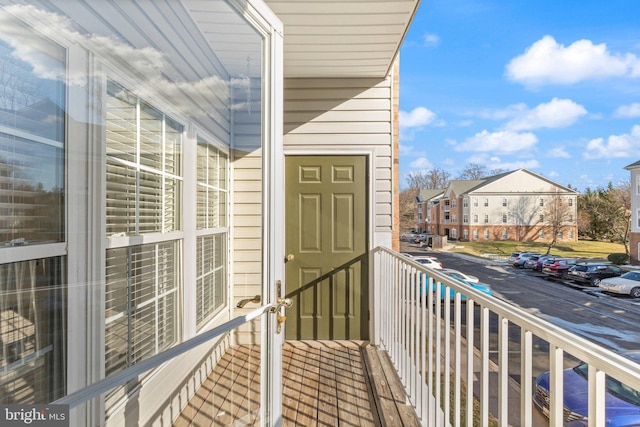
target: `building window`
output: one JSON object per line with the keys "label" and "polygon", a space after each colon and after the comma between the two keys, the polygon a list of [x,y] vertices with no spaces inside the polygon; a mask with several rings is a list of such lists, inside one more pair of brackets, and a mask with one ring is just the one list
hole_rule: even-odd
{"label": "building window", "polygon": [[508,231],[507,229],[503,229],[502,234],[502,238],[503,240],[507,240],[508,236]]}
{"label": "building window", "polygon": [[2,385],[0,389],[0,403],[45,403],[50,402],[66,394],[67,315],[66,256],[41,259],[35,259],[13,263],[0,264],[0,309],[2,326],[0,333],[2,340],[0,347],[0,362]]}
{"label": "building window", "polygon": [[489,223],[489,216],[490,215],[486,214],[484,216],[484,222],[485,224]]}
{"label": "building window", "polygon": [[571,214],[569,214],[567,218],[568,218],[568,222],[573,222],[573,215]]}
{"label": "building window", "polygon": [[[35,258],[31,251],[23,246],[65,242],[65,204],[66,100],[67,51],[62,47],[42,37],[32,28],[15,21],[8,22],[11,14],[3,10],[0,49],[0,248],[11,255],[12,260],[0,259],[0,404],[19,404],[48,403],[65,395],[67,375],[66,356],[71,349],[67,349],[67,258],[62,244],[43,249],[51,255],[46,258]],[[34,69],[36,63],[40,65],[39,69]]]}
{"label": "building window", "polygon": [[539,232],[539,236],[540,238],[544,238],[545,234],[543,229],[540,229]]}
{"label": "building window", "polygon": [[114,82],[109,82],[107,92],[106,150],[107,158],[107,198],[106,202],[107,236],[116,236],[137,235],[151,233],[165,233],[181,229],[180,204],[182,183],[181,168],[182,147],[181,142],[182,126]]}
{"label": "building window", "polygon": [[573,200],[574,199],[570,198],[568,200],[568,206],[572,207],[573,205]]}
{"label": "building window", "polygon": [[463,232],[463,237],[465,240],[468,239],[469,233],[468,234],[468,229],[464,229]]}
{"label": "building window", "polygon": [[456,215],[452,215],[451,218],[451,222],[453,223],[457,223],[457,219]]}
{"label": "building window", "polygon": [[478,231],[479,230],[475,229],[473,231],[473,236],[474,240],[478,240]]}
{"label": "building window", "polygon": [[469,199],[465,198],[463,200],[463,207],[466,207],[464,208],[468,207],[468,200]]}
{"label": "building window", "polygon": [[456,208],[457,207],[457,203],[456,199],[453,199],[451,202],[451,206],[452,208]]}
{"label": "building window", "polygon": [[467,224],[468,222],[468,214],[463,214],[463,224]]}
{"label": "building window", "polygon": [[637,227],[640,228],[640,209],[638,209],[636,214],[637,220]]}
{"label": "building window", "polygon": [[486,198],[484,200],[484,206],[487,207],[489,206],[489,200],[490,199]]}
{"label": "building window", "polygon": [[507,214],[503,214],[502,217],[502,221],[503,223],[507,223],[508,218]]}
{"label": "building window", "polygon": [[473,205],[474,207],[478,207],[478,200],[477,198],[473,198],[472,201],[473,201]]}
{"label": "building window", "polygon": [[539,200],[539,206],[542,207],[544,206],[544,200],[545,199],[541,198]]}
{"label": "building window", "polygon": [[0,40],[0,64],[1,70],[0,89],[0,246],[20,246],[64,241],[65,211],[64,207],[65,173],[65,127],[66,87],[62,79],[40,77],[43,73],[35,73],[32,65],[19,59],[18,49],[22,49],[41,56],[40,61],[47,62],[47,76],[64,76],[66,71],[65,49],[37,36],[33,30],[28,30],[30,43],[24,46],[19,42],[28,38],[16,38],[16,46],[11,46]]}
{"label": "building window", "polygon": [[478,223],[479,219],[477,214],[474,214],[473,217],[473,221],[474,223]]}
{"label": "building window", "polygon": [[574,237],[574,235],[573,230],[569,230],[568,233],[568,237],[569,239],[573,239]]}
{"label": "building window", "polygon": [[455,228],[452,228],[450,231],[450,236],[452,239],[456,239],[457,237],[457,232]]}
{"label": "building window", "polygon": [[487,240],[489,239],[489,231],[490,230],[486,229],[484,231],[484,239]]}
{"label": "building window", "polygon": [[503,207],[507,207],[508,203],[508,199],[505,197],[504,199],[503,197],[502,204]]}
{"label": "building window", "polygon": [[178,241],[165,242],[112,249],[106,250],[106,273],[105,372],[107,376],[139,362],[172,346],[178,339],[178,286],[179,280]]}
{"label": "building window", "polygon": [[558,239],[562,240],[564,235],[563,231],[561,230],[559,230],[557,234],[558,238]]}
{"label": "building window", "polygon": [[541,214],[539,216],[539,222],[542,222],[540,223],[544,222],[544,216],[545,215]]}
{"label": "building window", "polygon": [[639,195],[640,195],[640,174],[636,179],[636,194]]}
{"label": "building window", "polygon": [[[106,253],[105,348],[105,372],[107,376],[139,362],[172,346],[178,341],[179,319],[179,291],[181,284],[181,265],[182,241],[167,233],[178,231],[182,228],[181,190],[182,186],[182,126],[120,85],[109,80],[107,87],[106,112],[106,231],[109,241]],[[220,209],[216,204],[221,195],[217,193],[213,174],[205,180],[199,173],[202,185],[198,186],[197,226],[220,226]],[[153,234],[154,243],[149,243],[116,238],[124,236]],[[117,388],[111,392],[111,396],[123,389]]]}
{"label": "building window", "polygon": [[199,328],[225,305],[226,295],[226,265],[227,215],[226,211],[227,191],[227,168],[228,162],[227,155],[217,148],[199,138],[198,145],[197,180],[198,194],[197,226],[200,231],[197,239],[196,270],[197,274],[196,285],[197,304],[196,311],[196,321]]}

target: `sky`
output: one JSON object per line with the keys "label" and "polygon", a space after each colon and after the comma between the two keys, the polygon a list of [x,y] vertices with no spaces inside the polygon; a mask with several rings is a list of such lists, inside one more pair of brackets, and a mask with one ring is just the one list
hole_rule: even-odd
{"label": "sky", "polygon": [[565,186],[569,185],[580,192],[630,180],[630,174],[624,167],[640,160],[640,0],[422,0],[400,52],[400,186],[407,188],[407,174],[437,168],[446,170],[454,180],[468,163],[483,165],[488,170],[513,170],[525,168]]}

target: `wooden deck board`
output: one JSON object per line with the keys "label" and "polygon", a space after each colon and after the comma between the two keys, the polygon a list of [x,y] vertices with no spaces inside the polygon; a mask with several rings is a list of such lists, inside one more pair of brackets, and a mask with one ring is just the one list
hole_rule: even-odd
{"label": "wooden deck board", "polygon": [[[406,399],[401,387],[392,384],[398,381],[394,371],[389,373],[388,359],[382,361],[375,348],[362,341],[290,341],[285,343],[283,350],[283,426],[416,426],[420,424],[412,407],[405,404]],[[177,427],[196,427],[238,425],[260,425],[260,346],[236,346],[228,350],[173,424]]]}

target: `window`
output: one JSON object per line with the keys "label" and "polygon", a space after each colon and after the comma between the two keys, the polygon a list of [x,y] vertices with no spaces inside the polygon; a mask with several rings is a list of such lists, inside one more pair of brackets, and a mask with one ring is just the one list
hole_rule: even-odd
{"label": "window", "polygon": [[467,224],[469,219],[468,214],[463,214],[463,223],[466,224]]}
{"label": "window", "polygon": [[[4,252],[11,254],[11,261],[0,258],[0,404],[47,403],[65,395],[67,387],[66,356],[71,349],[67,349],[67,265],[66,248],[58,243],[65,242],[65,180],[66,120],[67,88],[62,77],[67,75],[66,49],[42,37],[33,29],[15,21],[9,23],[10,14],[3,10],[3,36],[0,41],[0,246]],[[51,244],[38,252],[50,254],[47,258],[35,258],[32,251],[21,246]],[[27,57],[42,66],[37,71]]]}
{"label": "window", "polygon": [[568,233],[568,235],[569,239],[573,239],[574,237],[574,235],[573,230],[569,230]]}
{"label": "window", "polygon": [[468,207],[468,200],[469,199],[465,198],[463,200],[463,207],[466,207],[464,208]]}
{"label": "window", "polygon": [[486,198],[484,200],[484,206],[487,207],[489,206],[489,200],[490,199]]}
{"label": "window", "polygon": [[508,214],[503,214],[502,217],[502,221],[503,223],[507,223],[508,218],[507,215]]}
{"label": "window", "polygon": [[181,229],[180,202],[182,184],[181,169],[182,148],[181,143],[182,127],[158,110],[136,97],[132,93],[113,82],[109,82],[107,90],[107,119],[106,123],[107,157],[107,198],[106,202],[107,236],[120,236],[170,232]]}
{"label": "window", "polygon": [[573,198],[569,198],[568,201],[568,206],[571,206],[569,207],[573,206]]}
{"label": "window", "polygon": [[[65,211],[64,207],[65,173],[65,127],[66,87],[62,80],[52,77],[65,75],[66,66],[65,62],[66,52],[63,48],[37,36],[32,30],[28,30],[31,42],[27,47],[16,41],[19,46],[12,46],[0,41],[0,67],[2,71],[0,84],[0,246],[20,246],[64,241]],[[35,55],[41,55],[40,61],[46,61],[50,78],[44,78],[34,72],[32,65],[19,59],[17,49],[24,49]]]}
{"label": "window", "polygon": [[543,207],[544,205],[544,200],[545,199],[541,198],[539,200],[539,206]]}
{"label": "window", "polygon": [[487,240],[489,239],[489,231],[490,230],[486,229],[484,231],[484,239]]}
{"label": "window", "polygon": [[563,231],[561,230],[559,230],[557,234],[558,238],[558,239],[562,240],[564,235]]}
{"label": "window", "polygon": [[637,227],[640,228],[640,209],[638,209],[636,213],[637,223]]}
{"label": "window", "polygon": [[451,218],[451,222],[453,223],[457,223],[457,217],[456,215],[452,215]]}
{"label": "window", "polygon": [[640,195],[640,176],[639,174],[636,178],[636,194],[639,195]]}
{"label": "window", "polygon": [[139,362],[172,346],[178,340],[178,285],[179,281],[178,244],[177,240],[153,244],[148,244],[106,250],[106,271],[105,372],[107,376]]}
{"label": "window", "polygon": [[474,223],[478,223],[479,219],[477,214],[474,214],[473,217],[473,221]]}
{"label": "window", "polygon": [[[198,194],[197,226],[200,231],[197,241],[196,267],[197,271],[196,292],[197,296],[196,319],[198,327],[202,326],[225,305],[226,295],[226,263],[227,217],[226,213],[227,187],[227,167],[228,161],[225,153],[199,138],[198,146],[197,180]],[[420,211],[419,218],[423,217]]]}
{"label": "window", "polygon": [[[163,236],[168,233],[181,230],[182,146],[182,126],[157,109],[110,80],[107,84],[106,111],[106,232],[110,242],[106,251],[105,350],[105,374],[109,375],[139,362],[172,346],[178,341],[179,315],[179,290],[181,285],[181,264],[180,259],[182,240]],[[219,195],[215,186],[217,175],[213,173],[199,177],[206,180],[198,188],[198,226],[219,224],[219,208],[210,206]],[[152,242],[124,240],[120,241],[113,239],[121,236],[154,234]],[[122,389],[118,387],[111,395]]]}
{"label": "window", "polygon": [[489,223],[489,216],[490,215],[486,214],[484,216],[484,222],[485,224]]}
{"label": "window", "polygon": [[508,203],[508,199],[506,197],[502,199],[502,205],[503,207],[507,207]]}
{"label": "window", "polygon": [[507,240],[508,238],[508,231],[507,229],[503,229],[502,234],[502,238],[503,240]]}
{"label": "window", "polygon": [[456,239],[457,237],[457,230],[454,228],[453,227],[450,231],[450,236],[452,239]]}
{"label": "window", "polygon": [[539,232],[539,236],[540,238],[544,238],[545,234],[543,229],[540,229]]}
{"label": "window", "polygon": [[464,229],[463,232],[463,237],[465,240],[468,239],[469,235],[468,229]]}
{"label": "window", "polygon": [[478,240],[478,231],[479,230],[475,229],[473,231],[473,236],[474,240]]}
{"label": "window", "polygon": [[452,208],[456,208],[457,207],[457,203],[456,199],[453,199],[451,202],[451,206]]}
{"label": "window", "polygon": [[545,215],[541,214],[539,216],[539,222],[544,222],[544,216]]}
{"label": "window", "polygon": [[476,198],[471,199],[473,200],[473,205],[474,207],[478,207],[478,199]]}

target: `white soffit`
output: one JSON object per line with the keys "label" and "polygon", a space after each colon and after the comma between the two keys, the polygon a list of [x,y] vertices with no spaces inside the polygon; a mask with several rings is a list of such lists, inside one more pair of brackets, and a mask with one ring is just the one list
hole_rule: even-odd
{"label": "white soffit", "polygon": [[338,77],[386,77],[417,9],[420,0],[265,0],[267,4],[284,24],[284,75],[289,78]]}

